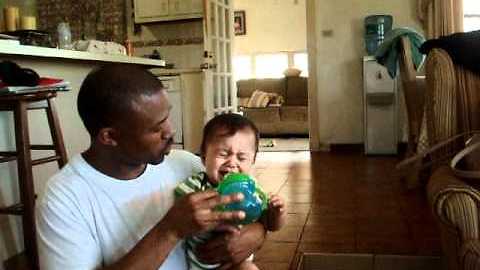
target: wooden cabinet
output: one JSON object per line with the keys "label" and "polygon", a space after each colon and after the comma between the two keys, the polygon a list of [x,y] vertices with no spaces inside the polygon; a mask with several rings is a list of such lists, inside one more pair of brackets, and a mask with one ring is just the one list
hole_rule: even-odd
{"label": "wooden cabinet", "polygon": [[188,19],[199,18],[203,17],[203,0],[134,0],[135,23],[142,23],[160,21],[170,21]]}

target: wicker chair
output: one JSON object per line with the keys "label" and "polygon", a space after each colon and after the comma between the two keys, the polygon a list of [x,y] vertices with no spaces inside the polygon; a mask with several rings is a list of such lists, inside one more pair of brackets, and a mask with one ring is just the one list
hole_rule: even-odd
{"label": "wicker chair", "polygon": [[[429,201],[440,229],[443,251],[447,259],[449,270],[464,269],[480,269],[480,186],[470,181],[456,177],[450,167],[445,165],[453,155],[462,149],[465,144],[466,137],[461,137],[456,141],[450,143],[430,154],[432,173],[427,188]],[[480,75],[471,72],[453,63],[447,52],[441,49],[433,49],[428,55],[426,64],[427,90],[425,98],[426,118],[426,126],[429,146],[440,143],[455,135],[479,129],[480,125]]]}

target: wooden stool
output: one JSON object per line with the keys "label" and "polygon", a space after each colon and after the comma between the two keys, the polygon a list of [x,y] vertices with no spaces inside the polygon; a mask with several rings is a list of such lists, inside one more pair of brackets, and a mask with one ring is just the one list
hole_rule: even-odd
{"label": "wooden stool", "polygon": [[[54,161],[57,161],[60,168],[66,164],[67,158],[62,135],[54,102],[57,93],[53,91],[45,91],[36,93],[0,95],[0,111],[13,111],[14,117],[16,147],[16,151],[8,151],[0,152],[0,163],[17,160],[18,179],[21,202],[12,206],[0,208],[0,214],[18,215],[22,217],[23,234],[24,238],[25,254],[28,260],[29,269],[39,269],[35,221],[35,194],[33,180],[32,166]],[[28,124],[28,115],[27,110],[34,109],[45,109],[53,143],[52,145],[31,145]],[[55,154],[50,157],[43,158],[36,160],[32,160],[31,155],[31,150],[54,150]]]}

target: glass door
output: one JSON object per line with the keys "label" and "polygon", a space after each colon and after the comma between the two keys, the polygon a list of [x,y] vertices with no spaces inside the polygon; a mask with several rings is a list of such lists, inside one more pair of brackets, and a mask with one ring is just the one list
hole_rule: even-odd
{"label": "glass door", "polygon": [[233,0],[204,0],[205,15],[204,18],[204,41],[205,47],[203,68],[204,70],[204,102],[206,110],[205,121],[216,115],[229,112],[236,112],[237,108],[236,87],[234,87],[232,68],[232,50],[234,34],[233,27]]}

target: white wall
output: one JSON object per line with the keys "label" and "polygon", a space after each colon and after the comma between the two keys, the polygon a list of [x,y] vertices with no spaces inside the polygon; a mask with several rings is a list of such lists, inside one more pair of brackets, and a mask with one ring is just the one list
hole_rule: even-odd
{"label": "white wall", "polygon": [[[76,107],[76,98],[82,81],[91,69],[100,63],[84,61],[59,61],[55,59],[45,60],[39,58],[32,60],[27,57],[20,58],[2,55],[2,60],[11,60],[16,62],[21,66],[31,68],[39,72],[40,76],[51,76],[65,79],[70,82],[73,90],[68,92],[59,92],[56,103],[66,149],[69,158],[87,148],[89,144],[89,137],[78,115]],[[0,270],[3,269],[3,261],[23,250],[23,239],[21,233],[21,219],[17,217],[12,217],[0,215]],[[10,205],[19,201],[16,162],[0,163],[0,206]],[[30,111],[29,119],[30,140],[36,144],[46,144],[51,143],[47,120],[43,111]],[[12,113],[0,112],[0,150],[15,150],[15,139]],[[33,172],[36,193],[41,196],[47,179],[58,170],[56,162],[34,167]],[[34,158],[40,156],[37,154]]]}
{"label": "white wall", "polygon": [[[407,26],[420,30],[421,26],[416,17],[416,0],[344,0],[340,1],[324,0],[315,0],[315,11],[316,57],[317,61],[316,72],[318,101],[319,144],[342,143],[363,143],[362,59],[365,54],[363,38],[364,29],[363,22],[364,17],[374,14],[391,14],[394,18],[394,27]],[[333,35],[323,35],[324,31],[333,30]]]}
{"label": "white wall", "polygon": [[248,54],[266,52],[291,51],[306,51],[306,13],[305,0],[234,0],[234,10],[245,10],[246,16],[246,35],[235,36],[234,55]]}

